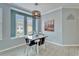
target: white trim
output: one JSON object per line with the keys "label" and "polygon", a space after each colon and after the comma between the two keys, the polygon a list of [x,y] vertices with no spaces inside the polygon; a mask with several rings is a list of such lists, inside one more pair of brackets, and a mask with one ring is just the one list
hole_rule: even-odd
{"label": "white trim", "polygon": [[11,39],[23,38],[26,38],[28,36],[26,35],[22,36],[16,37],[18,36],[14,37],[11,37]]}
{"label": "white trim", "polygon": [[57,43],[46,40],[46,42],[56,45],[60,46],[64,46],[61,44]]}
{"label": "white trim", "polygon": [[71,8],[76,9],[74,8],[79,9],[79,7],[62,7],[65,8]]}
{"label": "white trim", "polygon": [[11,10],[15,10],[26,14],[31,15],[32,15],[32,13],[21,10],[17,8],[11,7],[10,10],[13,9]]}
{"label": "white trim", "polygon": [[71,44],[69,45],[62,45],[65,46],[79,46],[79,44]]}
{"label": "white trim", "polygon": [[58,10],[62,9],[64,7],[61,7],[57,8],[50,10],[49,11],[42,14],[42,15],[46,15],[47,14],[55,11]]}
{"label": "white trim", "polygon": [[68,46],[79,46],[79,44],[73,44],[65,45],[53,42],[46,40],[46,42],[59,46],[67,47]]}
{"label": "white trim", "polygon": [[15,48],[25,45],[25,43],[23,43],[12,47],[1,50],[0,51],[1,52],[2,52]]}
{"label": "white trim", "polygon": [[11,39],[13,39],[24,38],[24,36],[19,36],[21,37],[11,37]]}

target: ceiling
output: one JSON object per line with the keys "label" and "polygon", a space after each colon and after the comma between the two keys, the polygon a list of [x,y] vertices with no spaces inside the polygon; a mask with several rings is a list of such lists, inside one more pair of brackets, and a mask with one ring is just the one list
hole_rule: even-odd
{"label": "ceiling", "polygon": [[15,5],[16,5],[23,8],[31,11],[36,10],[42,11],[40,12],[42,13],[46,13],[48,11],[61,7],[75,7],[79,8],[79,3],[38,3],[37,7],[35,4],[36,3],[15,3]]}

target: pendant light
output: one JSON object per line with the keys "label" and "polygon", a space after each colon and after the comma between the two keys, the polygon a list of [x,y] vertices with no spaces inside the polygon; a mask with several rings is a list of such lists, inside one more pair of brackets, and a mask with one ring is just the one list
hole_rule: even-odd
{"label": "pendant light", "polygon": [[[38,18],[42,17],[41,16],[41,12],[37,10],[33,10],[32,12],[32,16]],[[36,8],[38,5],[38,3],[35,3]]]}

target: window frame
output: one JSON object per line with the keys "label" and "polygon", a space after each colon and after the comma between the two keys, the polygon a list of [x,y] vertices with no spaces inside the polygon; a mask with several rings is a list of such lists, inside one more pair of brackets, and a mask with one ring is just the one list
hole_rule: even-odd
{"label": "window frame", "polygon": [[[11,39],[22,38],[22,37],[25,37],[27,35],[27,17],[32,17],[31,13],[23,11],[19,9],[11,8],[10,11],[11,12],[10,14],[12,13],[12,9],[14,12],[18,12],[15,15],[18,13],[24,16],[24,35],[20,37],[18,37],[16,36],[16,29],[15,29],[15,36],[12,37],[11,35],[12,35],[12,33],[10,33],[10,37],[11,37]],[[12,15],[11,15],[11,18],[12,18]],[[10,29],[12,29],[11,27]],[[12,31],[10,30],[10,32]],[[26,27],[25,27],[26,24]],[[12,19],[11,20],[12,21]],[[15,20],[16,21],[16,19]],[[11,25],[12,26],[12,24]],[[16,26],[16,24],[15,25]],[[15,17],[16,18],[16,17]],[[32,20],[33,20],[33,19]],[[26,21],[26,22],[25,21]],[[11,23],[12,23],[12,22]],[[16,22],[15,22],[16,23]],[[33,25],[33,24],[32,25]],[[16,28],[16,27],[15,27]],[[33,27],[32,27],[33,28]]]}

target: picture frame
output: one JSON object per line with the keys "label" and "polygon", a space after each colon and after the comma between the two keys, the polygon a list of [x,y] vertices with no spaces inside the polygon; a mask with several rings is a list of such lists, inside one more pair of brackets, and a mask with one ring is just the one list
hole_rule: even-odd
{"label": "picture frame", "polygon": [[49,20],[45,21],[44,25],[44,29],[45,31],[54,32],[54,18],[53,20]]}

